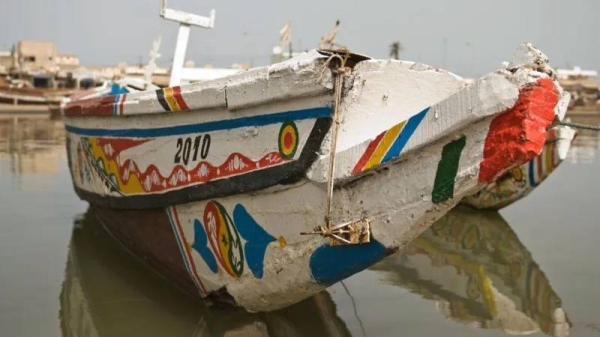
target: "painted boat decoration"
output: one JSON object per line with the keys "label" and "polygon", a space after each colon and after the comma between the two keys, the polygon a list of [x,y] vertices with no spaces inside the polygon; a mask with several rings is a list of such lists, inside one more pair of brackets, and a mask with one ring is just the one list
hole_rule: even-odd
{"label": "painted boat decoration", "polygon": [[576,134],[575,130],[567,126],[559,125],[549,130],[546,143],[540,155],[528,162],[509,171],[492,183],[472,196],[463,199],[462,203],[479,209],[483,209],[498,210],[511,204],[530,194],[535,188],[550,176],[567,157],[570,148]]}
{"label": "painted boat decoration", "polygon": [[64,109],[68,156],[75,192],[95,208],[102,223],[134,254],[189,293],[216,302],[230,303],[254,311],[270,311],[298,302],[351,275],[362,270],[405,245],[466,196],[474,194],[513,167],[526,163],[542,152],[547,130],[556,118],[563,119],[566,101],[545,56],[530,45],[522,45],[511,64],[466,85],[459,76],[414,62],[379,60],[345,52],[312,51],[281,63],[206,82],[70,102]]}
{"label": "painted boat decoration", "polygon": [[440,313],[457,322],[486,329],[500,329],[511,334],[527,334],[542,332],[551,336],[568,336],[571,323],[562,307],[560,298],[552,288],[549,281],[533,258],[500,214],[494,211],[479,211],[459,206],[448,213],[407,246],[402,253],[386,259],[371,268],[385,276],[387,282],[407,288],[429,300],[434,300]]}
{"label": "painted boat decoration", "polygon": [[31,105],[40,105],[59,104],[61,99],[77,91],[76,89],[56,89],[34,88],[26,88],[12,87],[8,85],[0,85],[0,103]]}
{"label": "painted boat decoration", "polygon": [[335,304],[327,292],[322,292],[311,298],[281,310],[258,315],[239,310],[223,310],[207,308],[165,284],[163,280],[147,270],[125,252],[97,222],[93,213],[89,210],[82,219],[77,219],[70,243],[64,281],[60,295],[60,316],[62,336],[181,336],[304,336],[308,337],[319,336],[351,336],[345,323],[337,314]]}

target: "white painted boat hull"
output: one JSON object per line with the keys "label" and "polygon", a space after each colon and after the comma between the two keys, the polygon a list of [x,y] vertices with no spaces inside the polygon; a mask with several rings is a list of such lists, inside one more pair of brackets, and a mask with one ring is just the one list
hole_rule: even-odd
{"label": "white painted boat hull", "polygon": [[[250,311],[268,311],[291,305],[365,268],[408,243],[463,198],[473,194],[515,166],[529,161],[541,152],[549,125],[560,115],[561,92],[543,54],[529,46],[523,46],[511,68],[494,72],[468,85],[455,75],[410,62],[378,61],[357,57],[348,61],[348,67],[329,69],[338,57],[313,52],[273,66],[199,84],[69,103],[64,110],[70,167],[76,192],[98,209],[97,215],[111,233],[135,254],[190,293],[219,302],[233,303]],[[360,240],[347,244],[348,228],[361,230]]]}

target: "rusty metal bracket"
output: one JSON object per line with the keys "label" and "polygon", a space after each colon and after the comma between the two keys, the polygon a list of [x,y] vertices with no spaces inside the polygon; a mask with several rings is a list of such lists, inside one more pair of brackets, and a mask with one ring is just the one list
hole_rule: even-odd
{"label": "rusty metal bracket", "polygon": [[370,219],[362,219],[334,225],[326,226],[318,226],[311,232],[302,232],[301,235],[321,235],[330,239],[328,243],[332,246],[343,245],[350,245],[366,243],[370,242]]}

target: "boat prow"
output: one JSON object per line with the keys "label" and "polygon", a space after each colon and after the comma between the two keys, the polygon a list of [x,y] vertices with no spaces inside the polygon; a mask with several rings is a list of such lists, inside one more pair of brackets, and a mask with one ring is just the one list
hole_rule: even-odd
{"label": "boat prow", "polygon": [[562,125],[557,125],[548,131],[547,141],[541,153],[532,160],[509,171],[487,186],[473,195],[463,199],[462,203],[478,209],[498,210],[508,206],[527,196],[553,173],[563,161],[567,159],[569,150],[577,132],[568,126]]}
{"label": "boat prow", "polygon": [[216,80],[177,87],[70,102],[64,109],[69,163],[76,193],[91,204],[105,227],[134,254],[192,295],[241,306],[251,311],[269,311],[295,303],[367,267],[404,246],[465,197],[475,193],[512,168],[527,162],[542,152],[550,124],[562,117],[560,105],[563,93],[545,56],[530,45],[524,45],[508,68],[500,69],[468,84],[456,75],[413,62],[368,59],[361,56],[313,51],[272,66],[254,69]]}

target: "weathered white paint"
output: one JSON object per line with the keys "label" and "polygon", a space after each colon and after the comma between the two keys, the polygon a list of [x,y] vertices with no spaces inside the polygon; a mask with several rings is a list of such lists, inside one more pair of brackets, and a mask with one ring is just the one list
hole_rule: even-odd
{"label": "weathered white paint", "polygon": [[[286,103],[290,100],[331,94],[333,87],[332,77],[329,69],[323,67],[326,57],[317,51],[313,50],[297,57],[271,66],[257,68],[213,80],[183,85],[181,91],[182,97],[187,104],[190,111],[204,113],[201,119],[210,118],[210,113],[201,110],[216,108],[226,108],[230,111],[233,119],[238,110],[254,107],[276,102]],[[156,92],[152,91],[146,91],[128,94],[122,105],[122,115],[132,115],[171,114],[159,104]],[[84,102],[72,102],[71,106],[88,103]],[[126,118],[116,123],[108,123],[119,126]],[[162,119],[170,120],[170,116]],[[77,119],[73,119],[73,123],[77,123]]]}
{"label": "weathered white paint", "polygon": [[[391,60],[387,61],[370,60],[358,63],[352,71],[352,85],[348,85],[349,91],[344,98],[343,125],[340,129],[337,148],[342,151],[360,142],[370,139],[375,135],[386,130],[388,126],[409,118],[415,113],[433,105],[465,87],[466,83],[458,76],[443,70],[437,69],[419,63]],[[369,120],[369,124],[364,123]]]}
{"label": "weathered white paint", "polygon": [[[372,138],[395,123],[404,121],[444,95],[447,99],[433,106],[402,152],[402,156],[410,156],[411,152],[441,136],[447,135],[468,124],[507,109],[517,100],[519,84],[528,83],[529,78],[504,71],[492,73],[468,85],[452,74],[410,62],[366,61],[358,64],[349,81],[349,90],[344,97],[335,173],[336,180],[342,181],[353,176],[352,170]],[[310,98],[316,95],[330,93],[331,80],[321,77],[323,56],[313,51],[301,57],[268,67],[259,68],[229,77],[185,86],[181,89],[183,97],[191,109],[225,107],[171,116],[148,116],[143,119],[143,125],[150,127],[186,125],[192,123],[227,120],[309,108],[331,104],[331,98]],[[134,114],[164,110],[157,101],[155,92],[136,92],[128,95],[123,105],[124,114]],[[123,118],[116,123],[111,119],[101,117],[73,118],[65,118],[69,125],[86,128],[116,129],[140,126],[140,119]],[[322,155],[307,174],[309,179],[323,183],[327,180],[329,157],[327,140],[321,150]],[[272,143],[260,149],[272,149],[276,142],[278,129],[272,128],[271,135],[261,138]],[[173,150],[171,145],[160,161],[156,160],[156,150],[144,153],[162,166],[168,159],[167,153]],[[230,153],[225,146],[217,158],[227,157]],[[240,138],[236,136],[221,141],[235,144]],[[104,187],[99,185],[89,190],[101,191]],[[171,159],[171,166],[165,166],[164,171],[169,171],[173,164]],[[387,95],[385,104],[379,98]],[[154,144],[166,144],[161,139]],[[439,81],[441,89],[434,89]],[[373,121],[366,125],[366,118]],[[263,133],[261,126],[256,133]],[[371,117],[376,113],[378,118]]]}
{"label": "weathered white paint", "polygon": [[[423,231],[434,221],[454,206],[457,200],[476,191],[482,186],[478,181],[479,164],[482,158],[482,149],[491,117],[487,118],[471,127],[425,147],[411,158],[391,166],[389,170],[371,175],[349,186],[336,190],[334,194],[334,215],[335,223],[366,217],[371,220],[372,236],[386,247],[392,249],[404,246]],[[317,236],[301,236],[301,232],[311,231],[315,226],[324,225],[324,216],[326,201],[326,189],[324,185],[311,182],[306,182],[281,189],[271,189],[248,195],[238,195],[217,200],[231,213],[237,204],[241,204],[260,226],[275,238],[283,237],[288,245],[282,248],[278,241],[269,244],[265,258],[264,277],[258,281],[248,270],[240,277],[235,279],[220,270],[217,274],[212,273],[201,257],[194,252],[193,257],[200,279],[205,280],[208,290],[215,290],[225,285],[238,304],[252,311],[270,310],[283,307],[324,289],[325,285],[316,284],[309,265],[309,258],[317,248],[327,244],[328,240]],[[431,202],[431,192],[442,147],[461,133],[468,139],[462,154],[454,192],[455,199],[436,205]],[[207,202],[196,202],[177,206],[180,221],[185,233],[184,241],[192,244],[194,235],[194,220],[201,218]]]}
{"label": "weathered white paint", "polygon": [[[475,193],[485,185],[478,179],[485,141],[492,119],[515,104],[520,90],[528,84],[549,75],[531,68],[528,63],[512,70],[499,70],[467,86],[454,75],[415,64],[384,61],[369,61],[364,66],[358,65],[346,82],[346,89],[341,105],[342,123],[334,178],[338,186],[333,195],[333,224],[366,218],[370,220],[372,237],[385,249],[391,250],[403,247],[464,197]],[[238,304],[252,311],[274,310],[301,300],[323,289],[327,285],[316,281],[321,277],[310,264],[311,256],[326,247],[328,238],[300,235],[324,223],[326,203],[326,177],[330,144],[326,140],[321,146],[319,160],[313,164],[305,179],[294,185],[277,186],[251,193],[234,195],[216,200],[230,216],[222,217],[233,227],[243,226],[241,220],[232,213],[241,206],[257,225],[276,240],[266,243],[262,279],[249,270],[247,257],[217,250],[226,248],[205,247],[204,253],[231,257],[246,267],[240,276],[232,276],[220,262],[216,271],[194,248],[186,257],[197,267],[192,277],[202,284],[204,293],[225,287]],[[156,93],[131,94],[124,103],[123,117],[65,117],[65,123],[70,126],[104,129],[151,128],[265,115],[333,104],[331,71],[323,66],[324,58],[315,51],[277,65],[252,70],[226,78],[181,88],[182,96],[193,112],[172,114],[147,114],[160,111]],[[215,136],[221,144],[215,145],[214,162],[225,158],[240,146],[253,156],[274,148],[275,133],[281,123],[242,130],[217,130]],[[395,124],[412,120],[417,116],[424,116],[414,127],[404,149],[387,162],[380,161],[359,173],[352,172],[371,140],[384,130],[393,130]],[[462,138],[466,142],[460,154],[451,198],[436,204],[431,199],[438,165],[445,145]],[[176,212],[183,232],[176,231],[184,247],[194,244],[199,222],[214,232],[214,226],[202,219],[210,200],[203,200],[170,207],[169,212]],[[173,160],[170,148],[175,140],[155,138],[150,145],[133,147],[125,156],[138,158],[145,165],[153,164],[167,171]],[[339,271],[340,278],[354,272],[352,259],[361,257],[349,255]],[[310,119],[298,123],[299,134],[305,139]],[[91,181],[92,190],[105,195],[110,192]],[[72,144],[86,135],[69,134]],[[380,111],[387,114],[381,118],[368,117]],[[419,115],[419,110],[430,105],[430,111]],[[415,79],[411,86],[405,76]],[[326,258],[319,257],[316,262],[325,262]],[[71,145],[71,157],[76,155]],[[509,162],[503,170],[511,169]],[[438,80],[441,88],[434,86]],[[240,242],[245,247],[246,238]]]}
{"label": "weathered white paint", "polygon": [[303,54],[293,59],[266,67],[249,70],[241,74],[230,77],[226,88],[228,110],[237,110],[278,101],[285,101],[298,97],[308,97],[330,92],[333,88],[332,73],[324,66],[325,56],[314,50]]}
{"label": "weathered white paint", "polygon": [[[451,84],[445,88],[446,99],[436,104],[432,105],[423,122],[423,127],[417,129],[402,152],[402,156],[409,156],[415,150],[443,135],[451,134],[466,124],[475,122],[482,118],[496,114],[509,108],[515,103],[518,97],[518,86],[512,83],[506,74],[492,73],[467,86],[460,82]],[[344,102],[344,118],[343,129],[350,130],[346,125],[346,120],[350,120],[359,133],[368,134],[370,138],[358,145],[350,146],[346,143],[352,142],[351,133],[347,132],[341,147],[345,149],[338,154],[337,165],[335,169],[335,176],[339,179],[345,179],[352,176],[352,169],[373,138],[381,132],[378,128],[366,124],[363,116],[362,124],[352,120],[355,114],[362,115],[365,110],[379,111],[378,103],[366,100],[349,99]],[[328,153],[321,157],[308,174],[311,179],[322,182],[326,181],[328,166]],[[396,94],[403,96],[419,96],[421,87],[403,86],[388,95],[393,100]],[[403,114],[397,121],[404,121],[425,107],[420,107],[409,114]],[[403,110],[404,100],[400,98],[391,110],[399,111]],[[357,89],[356,82],[354,87],[350,92],[348,96],[352,95],[354,91],[362,91],[359,84]],[[385,121],[387,126],[395,123],[391,121]],[[379,118],[373,118],[376,122],[372,124],[378,124]],[[460,86],[465,89],[457,91]],[[425,101],[430,99],[425,95]],[[389,82],[394,82],[390,77]]]}

